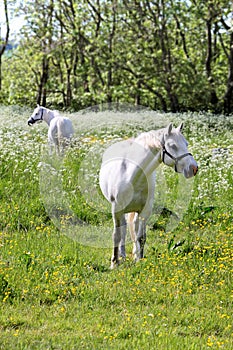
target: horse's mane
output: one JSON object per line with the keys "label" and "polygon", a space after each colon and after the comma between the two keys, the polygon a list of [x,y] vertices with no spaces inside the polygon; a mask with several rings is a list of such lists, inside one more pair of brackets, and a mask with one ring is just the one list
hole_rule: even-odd
{"label": "horse's mane", "polygon": [[53,117],[60,117],[61,116],[59,112],[60,111],[54,110],[52,110],[48,108],[40,106],[42,107],[39,108],[41,108],[48,112],[53,112],[51,113],[55,116]]}
{"label": "horse's mane", "polygon": [[161,148],[160,136],[164,133],[164,129],[160,129],[158,130],[153,130],[146,132],[144,132],[140,134],[135,138],[135,142],[139,143],[141,145],[146,148],[148,148],[152,150],[157,150]]}
{"label": "horse's mane", "polygon": [[60,111],[54,110],[52,111],[54,115],[54,117],[60,117],[61,116],[59,112]]}

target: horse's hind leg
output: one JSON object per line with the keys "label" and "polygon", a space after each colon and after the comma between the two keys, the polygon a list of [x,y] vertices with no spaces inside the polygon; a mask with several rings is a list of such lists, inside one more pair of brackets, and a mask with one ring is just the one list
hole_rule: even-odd
{"label": "horse's hind leg", "polygon": [[121,222],[121,233],[120,250],[120,257],[125,258],[126,258],[125,246],[126,232],[126,227],[127,229],[125,215],[122,215]]}
{"label": "horse's hind leg", "polygon": [[112,269],[117,265],[119,264],[119,247],[121,239],[121,217],[118,217],[114,212],[113,215],[113,221],[114,225],[113,238],[113,253],[111,261],[111,269]]}

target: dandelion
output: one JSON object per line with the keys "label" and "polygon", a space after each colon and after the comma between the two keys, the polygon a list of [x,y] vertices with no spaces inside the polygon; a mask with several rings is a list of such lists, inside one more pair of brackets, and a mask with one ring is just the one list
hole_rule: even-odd
{"label": "dandelion", "polygon": [[66,310],[64,306],[63,305],[60,309],[60,310],[63,314]]}
{"label": "dandelion", "polygon": [[13,334],[16,338],[17,337],[19,336],[19,328],[18,330],[17,328]]}
{"label": "dandelion", "polygon": [[214,342],[212,341],[210,337],[209,337],[207,341],[207,346],[210,347],[214,346]]}

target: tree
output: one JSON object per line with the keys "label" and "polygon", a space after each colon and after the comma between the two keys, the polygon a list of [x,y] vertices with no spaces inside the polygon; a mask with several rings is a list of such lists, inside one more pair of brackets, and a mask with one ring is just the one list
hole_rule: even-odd
{"label": "tree", "polygon": [[45,0],[28,1],[23,10],[26,14],[27,24],[22,32],[22,38],[19,46],[12,56],[3,59],[3,68],[14,67],[10,72],[11,87],[7,79],[3,79],[5,95],[10,96],[10,102],[34,104],[36,102],[62,108],[79,109],[104,102],[127,102],[139,104],[166,111],[204,110],[229,113],[233,111],[233,31],[229,22],[231,17],[231,0],[117,0]]}
{"label": "tree", "polygon": [[[228,63],[228,76],[226,86],[226,90],[224,96],[224,111],[227,115],[233,111],[233,16],[232,19],[232,26],[228,25],[224,19],[222,15],[221,17],[221,22],[224,28],[227,32],[229,38],[228,41],[228,46],[223,39],[222,33],[221,32],[219,33],[222,47]],[[232,11],[233,9],[233,3],[232,5]]]}
{"label": "tree", "polygon": [[[37,89],[36,103],[46,106],[47,100],[47,94],[49,78],[50,64],[50,60],[53,48],[53,36],[54,0],[49,0],[45,1],[37,0],[37,1],[29,2],[23,10],[25,14],[28,25],[23,30],[23,39],[20,44],[19,52],[22,56],[26,50],[29,54],[29,58],[27,58],[31,72],[34,76],[34,79]],[[35,62],[30,62],[32,57]]]}

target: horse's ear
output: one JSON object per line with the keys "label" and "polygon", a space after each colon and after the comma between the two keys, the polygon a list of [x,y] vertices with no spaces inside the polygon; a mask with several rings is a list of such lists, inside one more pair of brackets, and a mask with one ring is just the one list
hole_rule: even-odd
{"label": "horse's ear", "polygon": [[184,124],[182,123],[178,126],[177,130],[180,132],[182,132],[183,128],[184,128]]}
{"label": "horse's ear", "polygon": [[167,128],[167,133],[169,136],[171,132],[173,127],[172,123],[170,123]]}
{"label": "horse's ear", "polygon": [[165,138],[169,136],[171,133],[173,126],[171,122],[165,129],[165,130],[162,136],[160,141],[162,145],[163,144],[165,143]]}

